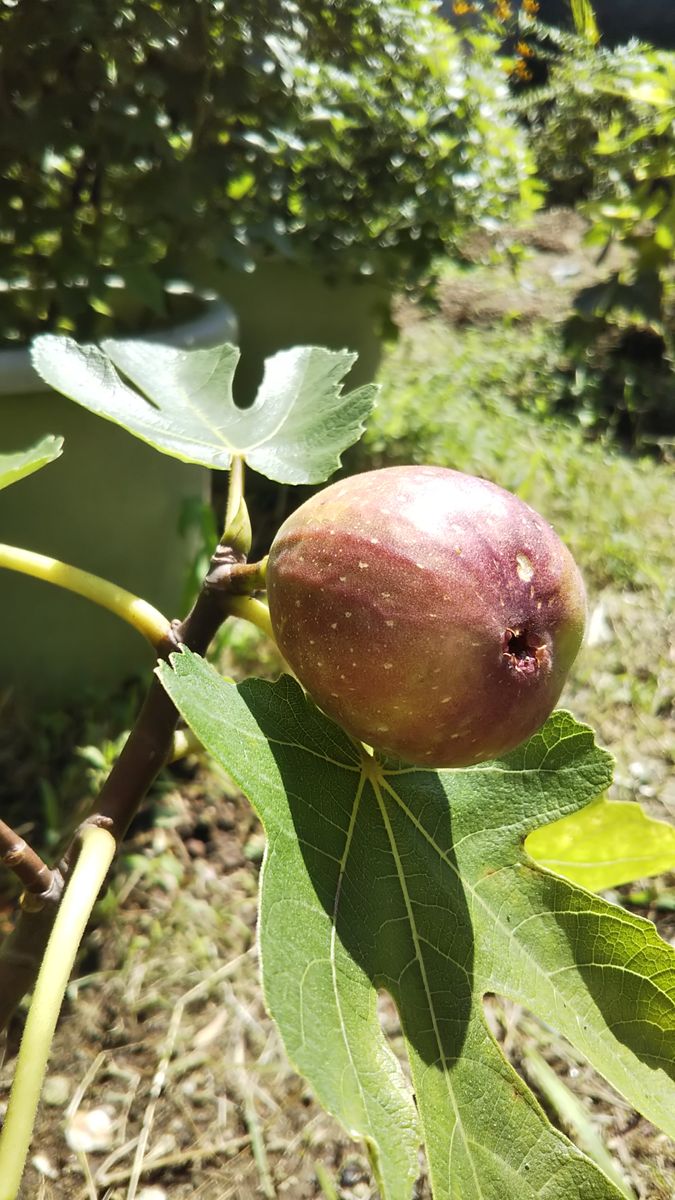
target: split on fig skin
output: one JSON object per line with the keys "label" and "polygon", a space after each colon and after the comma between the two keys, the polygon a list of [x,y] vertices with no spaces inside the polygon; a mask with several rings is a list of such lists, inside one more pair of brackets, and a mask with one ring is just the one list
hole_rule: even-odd
{"label": "split on fig skin", "polygon": [[586,608],[583,582],[572,556],[542,517],[512,494],[484,480],[443,468],[415,466],[388,468],[345,479],[316,494],[287,519],[273,541],[266,571],[271,622],[282,654],[317,705],[356,738],[379,751],[427,767],[466,766],[499,756],[520,744],[543,723],[555,705],[583,637]]}

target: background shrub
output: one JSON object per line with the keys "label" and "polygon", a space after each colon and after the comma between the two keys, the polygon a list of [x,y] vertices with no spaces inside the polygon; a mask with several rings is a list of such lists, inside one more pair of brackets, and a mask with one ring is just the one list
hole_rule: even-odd
{"label": "background shrub", "polygon": [[[494,58],[495,40],[475,34],[470,55],[426,0],[382,4],[372,0],[305,0],[236,5],[217,0],[197,5],[188,0],[127,0],[54,0],[0,8],[0,39],[3,49],[3,167],[0,194],[0,320],[6,338],[17,340],[47,327],[98,337],[112,318],[137,328],[140,308],[158,320],[165,315],[164,282],[178,278],[217,287],[220,266],[252,270],[260,253],[286,254],[338,274],[385,272],[391,280],[417,275],[470,224],[499,221],[528,194],[529,164],[523,137],[505,110],[504,76]],[[134,302],[131,312],[120,311],[119,290],[110,284],[122,283]]]}
{"label": "background shrub", "polygon": [[601,281],[577,293],[574,313],[566,326],[566,343],[583,376],[584,419],[602,429],[612,428],[630,443],[668,440],[675,431],[675,343],[673,251],[675,246],[675,53],[633,42],[607,50],[592,35],[564,34],[529,19],[521,26],[525,37],[529,28],[549,69],[544,87],[519,89],[516,105],[529,131],[530,143],[549,204],[573,203],[590,224],[585,240],[603,262],[612,247],[619,248],[618,261]]}

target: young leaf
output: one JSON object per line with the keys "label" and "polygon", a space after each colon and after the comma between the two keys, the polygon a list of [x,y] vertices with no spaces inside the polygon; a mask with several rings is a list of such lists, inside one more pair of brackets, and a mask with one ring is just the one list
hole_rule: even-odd
{"label": "young leaf", "polygon": [[48,435],[26,450],[8,454],[0,454],[0,489],[4,488],[38,470],[54,460],[62,454],[63,438],[55,435]]}
{"label": "young leaf", "polygon": [[268,842],[262,881],[260,936],[264,988],[291,1058],[309,1079],[325,1106],[370,1145],[383,1199],[409,1200],[415,1169],[416,1119],[399,1070],[387,1049],[376,1015],[377,992],[385,989],[398,1007],[409,1056],[417,1109],[436,1200],[556,1200],[563,1196],[609,1200],[620,1194],[606,1176],[554,1129],[490,1036],[483,1016],[482,997],[491,990],[511,997],[567,1036],[633,1105],[672,1134],[675,1130],[675,955],[648,923],[544,871],[526,856],[522,842],[535,827],[579,810],[609,785],[610,757],[594,745],[592,732],[558,711],[528,743],[502,760],[466,770],[431,772],[371,758],[314,707],[294,681],[227,683],[197,657],[184,652],[159,670],[165,686],[201,741],[251,798],[265,826]]}
{"label": "young leaf", "polygon": [[649,876],[675,870],[675,828],[667,823],[648,817],[637,803],[629,801],[617,802],[601,798],[579,811],[529,834],[525,843],[526,852],[544,867],[593,891],[599,891]]}
{"label": "young leaf", "polygon": [[279,352],[266,360],[263,380],[254,404],[246,410],[235,406],[231,385],[239,356],[238,348],[228,344],[206,349],[185,350],[137,340],[106,340],[102,347],[80,346],[70,338],[45,335],[34,339],[32,355],[36,371],[55,388],[92,411],[120,425],[164,453],[211,468],[228,468],[233,455],[241,455],[251,467],[277,482],[293,484],[321,483],[339,467],[341,453],[360,437],[376,391],[375,385],[366,385],[343,396],[342,383],[357,355],[318,347],[299,347]]}

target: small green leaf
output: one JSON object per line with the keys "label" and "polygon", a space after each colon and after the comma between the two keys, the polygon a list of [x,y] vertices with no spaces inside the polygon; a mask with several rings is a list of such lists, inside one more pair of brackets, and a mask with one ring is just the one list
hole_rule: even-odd
{"label": "small green leaf", "polygon": [[26,450],[8,454],[0,454],[0,489],[4,488],[36,471],[54,460],[62,454],[63,438],[55,435],[47,435],[42,440]]}
{"label": "small green leaf", "polygon": [[571,6],[574,25],[577,33],[592,46],[596,46],[600,39],[600,35],[593,7],[589,0],[571,0]]}
{"label": "small green leaf", "polygon": [[601,798],[580,811],[530,833],[525,842],[526,852],[541,865],[558,874],[593,891],[600,891],[639,879],[675,870],[675,828],[667,823],[648,817],[637,803],[629,801],[617,802]]}
{"label": "small green leaf", "polygon": [[251,467],[277,482],[295,484],[322,482],[339,467],[341,453],[361,435],[376,392],[376,385],[366,385],[343,396],[341,382],[357,358],[355,354],[318,347],[298,347],[280,352],[266,360],[263,380],[254,404],[246,410],[235,406],[231,385],[239,356],[238,348],[228,344],[208,349],[186,350],[136,340],[103,342],[103,348],[80,346],[70,338],[42,335],[33,342],[33,363],[45,381],[88,409],[120,425],[166,454],[211,468],[228,469],[233,455],[240,455]]}
{"label": "small green leaf", "polygon": [[[410,1200],[418,1135],[424,1139],[435,1200],[560,1200],[618,1200],[617,1186],[552,1127],[489,1033],[481,1004],[487,991],[501,993],[530,1010],[569,1039],[638,1110],[670,1132],[675,1132],[675,955],[651,924],[537,867],[522,849],[525,837],[541,824],[580,810],[609,785],[612,760],[568,713],[556,712],[530,741],[503,759],[466,770],[426,771],[372,758],[316,709],[294,680],[225,682],[204,662],[186,651],[158,669],[165,687],[199,738],[248,795],[263,821],[268,843],[262,875],[259,942],[267,1005],[279,1025],[289,1056],[307,1077],[324,1105],[369,1146],[383,1200]],[[385,990],[397,1007],[410,1063],[415,1104],[380,1029],[376,1001]]]}

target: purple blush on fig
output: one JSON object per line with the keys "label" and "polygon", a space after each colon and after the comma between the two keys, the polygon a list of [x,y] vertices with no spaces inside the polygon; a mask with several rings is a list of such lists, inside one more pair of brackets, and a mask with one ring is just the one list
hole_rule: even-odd
{"label": "purple blush on fig", "polygon": [[430,767],[466,766],[493,758],[519,745],[543,723],[555,705],[583,637],[586,606],[583,582],[572,556],[543,518],[518,498],[485,480],[435,466],[385,468],[332,484],[303,505],[282,525],[271,547],[267,575],[271,622],[282,654],[317,704],[359,741],[408,761]]}

